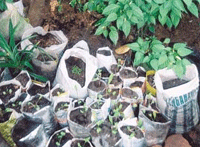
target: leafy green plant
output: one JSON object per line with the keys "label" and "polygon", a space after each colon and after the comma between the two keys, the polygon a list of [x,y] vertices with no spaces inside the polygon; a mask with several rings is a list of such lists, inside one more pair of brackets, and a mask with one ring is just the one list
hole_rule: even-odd
{"label": "leafy green plant", "polygon": [[[43,98],[41,94],[38,99],[35,103],[33,103],[29,101],[28,104],[28,105],[32,107],[36,110],[38,110],[36,111],[40,110],[40,106],[38,105],[39,101]],[[29,108],[30,108],[30,107],[29,106]]]}
{"label": "leafy green plant", "polygon": [[58,8],[57,6],[58,12],[60,12],[62,11],[62,3],[61,5],[62,0],[57,0],[58,4]]}
{"label": "leafy green plant", "polygon": [[2,12],[6,10],[7,10],[6,1],[7,0],[1,0],[0,3],[0,12]]}
{"label": "leafy green plant", "polygon": [[62,103],[58,109],[59,112],[61,110],[68,111],[69,104],[67,103]]}
{"label": "leafy green plant", "polygon": [[71,4],[74,8],[76,4],[84,10],[96,11],[104,16],[96,23],[98,27],[95,34],[99,35],[103,34],[106,38],[109,37],[114,44],[117,44],[118,38],[119,40],[118,32],[121,31],[125,34],[126,38],[130,33],[132,26],[136,26],[138,30],[143,34],[148,28],[151,32],[155,31],[154,27],[158,21],[162,25],[167,25],[168,28],[177,27],[182,17],[182,13],[190,13],[197,17],[198,17],[198,9],[197,4],[200,3],[200,0],[90,0],[87,2],[80,2],[80,0],[72,0]]}
{"label": "leafy green plant", "polygon": [[75,65],[74,65],[72,69],[72,73],[78,75],[80,75],[82,71],[82,69]]}
{"label": "leafy green plant", "polygon": [[172,48],[169,46],[170,40],[171,39],[167,38],[162,42],[160,41],[155,37],[152,37],[148,38],[144,38],[146,39],[138,38],[137,42],[132,43],[127,45],[133,50],[131,51],[136,52],[135,55],[134,62],[134,66],[137,66],[142,64],[147,66],[148,69],[158,70],[164,68],[173,69],[177,76],[180,78],[185,74],[186,70],[186,66],[190,64],[190,61],[185,58],[185,57],[193,52],[189,49],[188,49],[185,43],[175,43]]}
{"label": "leafy green plant", "polygon": [[14,28],[10,19],[9,26],[9,42],[6,41],[6,40],[0,32],[0,67],[5,68],[11,68],[15,70],[14,73],[20,72],[22,70],[27,70],[31,76],[42,81],[47,81],[47,78],[38,75],[34,73],[33,74],[34,69],[30,62],[32,62],[31,61],[33,57],[33,52],[36,47],[37,46],[33,46],[31,50],[27,50],[28,45],[24,50],[18,50],[18,47],[21,42],[20,42],[17,44],[15,44],[14,34],[17,27],[16,25]]}
{"label": "leafy green plant", "polygon": [[83,4],[87,2],[84,0],[84,2],[81,2],[81,0],[71,0],[70,3],[70,4],[74,9],[76,6],[76,10],[77,8],[80,12],[83,11]]}

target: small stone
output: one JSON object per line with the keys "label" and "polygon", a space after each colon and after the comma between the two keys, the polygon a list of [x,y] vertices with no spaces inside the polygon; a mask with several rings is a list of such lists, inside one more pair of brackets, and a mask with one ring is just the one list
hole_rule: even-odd
{"label": "small stone", "polygon": [[191,147],[187,140],[180,134],[174,134],[176,135],[172,135],[167,138],[165,142],[165,147]]}

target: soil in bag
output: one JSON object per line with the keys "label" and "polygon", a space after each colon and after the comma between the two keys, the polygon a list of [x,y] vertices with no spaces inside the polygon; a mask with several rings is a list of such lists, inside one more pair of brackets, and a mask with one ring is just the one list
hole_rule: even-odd
{"label": "soil in bag", "polygon": [[144,137],[144,136],[141,130],[138,128],[134,126],[123,126],[120,128],[122,131],[122,132],[130,136],[130,137],[134,137],[139,139]]}
{"label": "soil in bag", "polygon": [[58,147],[56,146],[61,147],[65,144],[65,143],[73,138],[73,136],[69,133],[64,132],[66,131],[61,131],[59,132],[53,136],[48,146],[49,147]]}
{"label": "soil in bag", "polygon": [[74,57],[70,56],[69,58],[65,60],[66,66],[68,73],[68,74],[70,78],[77,81],[81,86],[82,87],[84,87],[85,83],[85,75],[86,63],[82,60],[79,58]]}
{"label": "soil in bag", "polygon": [[163,82],[163,88],[166,89],[167,89],[179,86],[188,82],[189,82],[189,81],[182,79],[174,79],[172,80],[171,80]]}
{"label": "soil in bag", "polygon": [[85,140],[76,140],[72,142],[71,147],[91,147],[89,143],[84,141]]}
{"label": "soil in bag", "polygon": [[147,111],[143,112],[147,118],[151,120],[152,121],[156,122],[165,123],[168,121],[165,116],[164,116],[160,113],[153,113],[152,111],[146,110]]}
{"label": "soil in bag", "polygon": [[21,84],[24,88],[25,87],[29,80],[29,78],[27,74],[25,73],[24,73],[20,74],[20,75],[16,77],[16,81],[17,79]]}
{"label": "soil in bag", "polygon": [[54,61],[57,59],[52,56],[46,53],[40,53],[37,58],[39,61],[44,62],[50,61]]}
{"label": "soil in bag", "polygon": [[90,89],[96,92],[98,92],[102,91],[105,87],[104,81],[103,83],[101,80],[96,80],[98,81],[94,81],[90,82],[89,86],[88,84],[88,89]]}
{"label": "soil in bag", "polygon": [[17,85],[12,84],[8,84],[8,85],[1,86],[0,89],[0,98],[3,102],[4,104],[8,103],[9,100],[14,97],[15,93],[19,88],[19,86]]}
{"label": "soil in bag", "polygon": [[86,126],[89,124],[91,124],[91,119],[92,113],[90,108],[87,108],[87,110],[84,108],[78,108],[80,109],[76,109],[72,111],[71,110],[70,117],[71,121],[72,121],[82,126],[88,127]]}
{"label": "soil in bag", "polygon": [[38,45],[43,48],[50,47],[52,45],[58,45],[59,43],[59,42],[54,35],[53,35],[49,33],[47,33],[47,34],[43,36],[39,34],[35,33],[31,35],[35,35],[36,37],[30,39],[30,41],[34,44],[40,43]]}

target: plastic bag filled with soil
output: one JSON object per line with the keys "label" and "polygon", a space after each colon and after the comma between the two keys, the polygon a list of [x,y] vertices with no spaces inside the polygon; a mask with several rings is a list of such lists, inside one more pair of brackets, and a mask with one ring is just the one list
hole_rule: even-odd
{"label": "plastic bag filled with soil", "polygon": [[102,47],[104,48],[99,48],[96,53],[96,57],[98,61],[98,68],[104,67],[110,72],[111,72],[111,68],[110,70],[112,64],[116,64],[117,63],[112,51],[109,47]]}
{"label": "plastic bag filled with soil", "polygon": [[75,137],[82,137],[84,138],[90,136],[90,131],[94,124],[92,122],[92,111],[89,107],[85,106],[78,106],[80,107],[73,108],[69,111],[68,116],[68,121],[70,130]]}
{"label": "plastic bag filled with soil", "polygon": [[0,85],[0,99],[3,101],[4,105],[8,104],[8,102],[13,101],[15,101],[17,98],[21,93],[21,85],[18,80],[12,79],[14,80],[5,81],[1,82]]}
{"label": "plastic bag filled with soil", "polygon": [[45,129],[44,127],[41,119],[35,118],[21,117],[17,122],[12,131],[12,136],[14,141],[17,145],[19,147],[45,147],[48,140],[48,136],[46,134]]}
{"label": "plastic bag filled with soil", "polygon": [[20,82],[23,89],[24,90],[25,90],[29,89],[32,83],[31,78],[28,72],[24,70],[22,70],[15,78],[16,80]]}
{"label": "plastic bag filled with soil", "polygon": [[53,85],[54,83],[54,85],[58,83],[64,87],[66,91],[67,90],[68,90],[70,94],[70,97],[75,98],[85,98],[87,95],[87,88],[95,73],[97,69],[98,64],[96,58],[93,56],[89,54],[89,52],[79,48],[72,48],[67,50],[66,50],[60,61],[57,71],[55,79]]}
{"label": "plastic bag filled with soil", "polygon": [[145,129],[145,137],[147,145],[150,146],[158,144],[162,145],[163,141],[164,142],[169,130],[171,122],[166,116],[161,113],[157,112],[157,111],[150,108],[145,107],[141,105],[140,104],[139,118],[143,123],[143,125]]}
{"label": "plastic bag filled with soil", "polygon": [[61,147],[69,147],[69,146],[71,143],[73,138],[74,138],[70,131],[69,131],[67,127],[64,128],[55,132],[50,138],[46,146],[44,147],[58,147],[56,146]]}
{"label": "plastic bag filled with soil", "polygon": [[6,4],[8,9],[0,14],[0,31],[2,35],[3,33],[3,35],[7,40],[9,37],[9,24],[10,18],[13,24],[13,26],[14,26],[18,25],[15,32],[15,38],[16,40],[20,40],[24,32],[29,29],[33,27],[28,23],[25,20],[19,13],[17,9],[13,4],[7,3]]}
{"label": "plastic bag filled with soil", "polygon": [[55,119],[54,112],[53,114],[53,109],[51,105],[52,103],[48,98],[43,95],[40,95],[38,94],[36,95],[26,99],[22,104],[22,110],[21,110],[23,114],[27,117],[36,118],[41,118],[43,122],[45,130],[48,136],[51,136],[53,132],[57,129],[58,124],[56,120]]}
{"label": "plastic bag filled with soil", "polygon": [[178,79],[176,75],[173,70],[169,70],[165,69],[157,71],[155,75],[155,82],[157,90],[157,98],[158,106],[162,113],[163,113],[168,117],[170,118],[172,122],[170,128],[170,133],[182,133],[190,131],[198,122],[199,120],[199,107],[197,101],[197,96],[199,88],[199,80],[197,67],[193,64],[186,66],[186,72],[182,79]]}
{"label": "plastic bag filled with soil", "polygon": [[61,127],[66,127],[68,124],[67,116],[68,114],[69,108],[72,102],[72,99],[68,97],[62,96],[63,97],[59,96],[61,97],[54,97],[52,98],[53,104],[53,110],[55,114],[56,121],[60,124]]}
{"label": "plastic bag filled with soil", "polygon": [[122,139],[122,147],[141,147],[145,146],[145,135],[144,131],[141,130],[137,125],[137,118],[131,118],[133,119],[129,119],[119,122],[118,127],[118,131]]}
{"label": "plastic bag filled with soil", "polygon": [[47,50],[48,51],[44,51],[42,48],[38,54],[35,54],[34,58],[32,60],[33,67],[35,68],[38,74],[42,75],[47,78],[51,81],[53,81],[55,76],[58,63],[59,56],[57,54],[53,53],[52,52]]}
{"label": "plastic bag filled with soil", "polygon": [[69,96],[69,92],[65,90],[64,90],[63,86],[59,85],[61,84],[56,84],[50,91],[50,98],[57,97],[64,97],[68,98]]}
{"label": "plastic bag filled with soil", "polygon": [[91,138],[73,138],[69,146],[72,147],[80,147],[78,146],[83,147],[94,147],[91,143],[89,139]]}
{"label": "plastic bag filled with soil", "polygon": [[[45,51],[59,57],[62,53],[64,50],[64,49],[68,42],[68,40],[65,35],[64,35],[62,31],[53,31],[47,32],[40,26],[33,28],[28,30],[23,34],[22,39],[24,39],[33,35],[37,36],[36,37],[29,39],[27,39],[22,42],[21,41],[21,45],[22,51],[27,45],[29,50],[34,46],[32,45],[39,43],[38,46]],[[38,50],[37,51],[38,53]]]}
{"label": "plastic bag filled with soil", "polygon": [[0,82],[10,80],[13,78],[8,68],[1,69],[3,70],[1,73],[0,78]]}

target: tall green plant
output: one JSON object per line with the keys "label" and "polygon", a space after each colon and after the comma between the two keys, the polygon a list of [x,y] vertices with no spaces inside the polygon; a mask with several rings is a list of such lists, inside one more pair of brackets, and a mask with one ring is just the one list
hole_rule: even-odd
{"label": "tall green plant", "polygon": [[30,75],[33,77],[42,81],[47,81],[47,79],[34,73],[33,74],[34,69],[30,62],[32,62],[31,61],[33,57],[33,52],[36,47],[37,46],[32,47],[32,49],[31,50],[27,50],[28,45],[24,50],[18,50],[19,42],[16,46],[14,36],[14,34],[17,27],[16,25],[14,28],[10,19],[9,26],[9,41],[6,40],[0,32],[0,67],[4,68],[9,67],[7,68],[12,68],[16,71],[14,72],[18,72],[22,70],[28,70]]}
{"label": "tall green plant", "polygon": [[135,52],[134,65],[137,66],[143,64],[147,65],[149,69],[157,70],[162,69],[167,67],[169,69],[173,69],[178,77],[181,78],[185,74],[186,70],[186,66],[190,64],[190,61],[185,58],[188,55],[192,53],[193,52],[189,49],[188,49],[185,43],[175,43],[172,48],[169,46],[170,40],[169,38],[165,39],[164,42],[159,41],[156,37],[152,37],[148,38],[144,38],[146,39],[138,38],[137,42],[132,43],[127,45],[133,50],[131,51]]}

